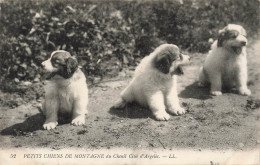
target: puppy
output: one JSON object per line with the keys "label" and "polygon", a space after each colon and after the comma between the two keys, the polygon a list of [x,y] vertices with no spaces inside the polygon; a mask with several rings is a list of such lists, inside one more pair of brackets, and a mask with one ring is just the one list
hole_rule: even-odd
{"label": "puppy", "polygon": [[219,35],[218,40],[213,43],[211,47],[211,50],[206,58],[205,62],[203,66],[200,70],[199,79],[199,86],[204,86],[210,83],[210,93],[213,95],[222,95],[222,88],[231,89],[235,87],[241,95],[250,95],[251,93],[247,86],[247,58],[246,47],[247,43],[246,32],[242,26],[234,24],[229,24],[223,29],[219,31]]}
{"label": "puppy", "polygon": [[143,106],[149,107],[152,113],[157,120],[169,120],[170,117],[166,110],[170,113],[177,115],[181,115],[185,113],[185,111],[179,104],[177,89],[177,75],[184,74],[181,66],[188,63],[190,58],[189,56],[181,54],[179,49],[176,45],[170,44],[163,44],[154,50],[150,55],[145,57],[137,67],[134,75],[133,79],[127,87],[122,91],[120,99],[117,102],[113,107],[116,108],[123,108],[127,103],[132,102],[136,102]]}
{"label": "puppy", "polygon": [[43,68],[49,73],[50,73],[47,78],[48,80],[45,87],[45,99],[42,106],[44,116],[47,118],[43,126],[43,128],[48,130],[53,129],[58,125],[58,113],[69,113],[72,117],[71,124],[76,125],[81,125],[85,124],[85,114],[87,114],[88,94],[88,89],[85,76],[78,66],[77,61],[75,57],[71,56],[69,52],[61,50],[53,51],[50,58],[42,63]]}

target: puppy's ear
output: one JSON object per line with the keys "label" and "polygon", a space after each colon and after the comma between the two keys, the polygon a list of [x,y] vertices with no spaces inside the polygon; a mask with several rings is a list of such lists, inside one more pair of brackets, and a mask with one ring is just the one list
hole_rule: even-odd
{"label": "puppy's ear", "polygon": [[172,61],[169,54],[163,54],[161,55],[156,57],[155,61],[154,59],[154,64],[155,68],[156,68],[160,71],[165,74],[169,73],[169,72],[171,65]]}
{"label": "puppy's ear", "polygon": [[174,71],[172,74],[177,75],[183,75],[184,73],[184,72],[181,66],[178,66]]}
{"label": "puppy's ear", "polygon": [[78,67],[78,63],[76,59],[77,58],[71,57],[69,57],[66,61],[66,65],[65,70],[66,74],[66,78],[70,78],[77,69]]}
{"label": "puppy's ear", "polygon": [[222,31],[219,33],[217,45],[218,47],[222,47],[223,45],[223,43],[225,39],[225,31]]}

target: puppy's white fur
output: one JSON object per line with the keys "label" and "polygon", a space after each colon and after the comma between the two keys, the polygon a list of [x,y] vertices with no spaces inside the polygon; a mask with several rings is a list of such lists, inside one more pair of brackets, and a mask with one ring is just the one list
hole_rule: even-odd
{"label": "puppy's white fur", "polygon": [[[46,118],[45,124],[44,122],[43,128],[48,130],[53,129],[58,125],[58,112],[64,113],[68,113],[72,115],[72,119],[71,124],[76,125],[80,125],[85,124],[85,114],[87,114],[88,94],[88,88],[86,83],[86,79],[84,73],[78,68],[73,74],[71,78],[66,79],[59,75],[55,75],[52,79],[46,82],[45,88],[45,99],[43,103],[43,113]],[[64,51],[56,51],[51,55],[50,59],[46,60],[43,64],[46,70],[53,72],[57,69],[53,67],[50,60],[55,53]]]}
{"label": "puppy's white fur", "polygon": [[[228,39],[224,41],[222,46],[218,46],[218,40],[213,43],[211,47],[211,50],[207,56],[203,67],[201,67],[199,77],[199,85],[204,86],[210,83],[210,93],[213,95],[222,95],[222,87],[229,89],[233,88],[235,86],[239,93],[243,95],[250,95],[251,93],[247,86],[247,56],[245,44],[246,42],[247,44],[246,33],[242,26],[233,24],[229,24],[228,26],[223,29],[219,31],[220,34],[230,30],[234,30],[238,32],[238,36],[234,39]],[[237,52],[232,50],[232,46],[237,47],[241,50]],[[242,42],[245,45],[241,45]]]}
{"label": "puppy's white fur", "polygon": [[177,115],[181,115],[185,113],[185,111],[179,104],[179,100],[177,90],[177,75],[171,75],[174,71],[179,65],[183,65],[189,61],[189,56],[183,55],[182,60],[178,59],[173,62],[170,67],[170,71],[167,75],[163,73],[153,66],[153,62],[157,57],[159,53],[167,47],[178,47],[171,44],[164,44],[160,46],[153,52],[150,55],[145,57],[136,68],[135,73],[133,79],[127,87],[121,92],[121,97],[114,106],[114,108],[120,108],[124,107],[126,103],[132,102],[136,102],[143,106],[148,106],[157,120],[169,120],[170,116],[165,110],[166,109],[171,113]]}

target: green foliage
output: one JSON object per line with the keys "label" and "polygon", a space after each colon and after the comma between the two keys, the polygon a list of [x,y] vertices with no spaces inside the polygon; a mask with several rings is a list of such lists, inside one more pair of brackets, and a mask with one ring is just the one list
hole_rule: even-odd
{"label": "green foliage", "polygon": [[259,1],[255,0],[248,0],[244,1],[236,0],[184,0],[182,5],[177,1],[165,1],[145,3],[138,3],[132,2],[132,3],[125,14],[127,19],[133,19],[135,32],[139,35],[141,34],[151,38],[158,38],[169,43],[174,43],[184,49],[188,49],[190,51],[202,52],[203,53],[208,51],[210,47],[210,43],[208,41],[210,38],[217,39],[218,31],[229,23],[239,24],[245,27],[249,34],[249,37],[255,36],[259,27]]}
{"label": "green foliage", "polygon": [[211,44],[207,41],[211,38],[216,39],[219,30],[229,23],[235,23],[240,24],[246,28],[250,37],[256,34],[259,26],[259,1],[255,0],[248,0],[244,1],[238,0],[212,0],[208,1],[204,0],[184,0],[182,5],[179,1],[137,2],[110,2],[46,0],[42,1],[25,0],[21,1],[15,0],[7,0],[1,3],[0,32],[1,39],[0,44],[1,66],[0,71],[1,77],[0,81],[11,79],[17,82],[23,80],[30,80],[39,81],[41,70],[40,64],[43,60],[47,59],[51,52],[57,49],[64,49],[77,56],[84,71],[89,79],[97,76],[114,75],[126,65],[135,65],[138,60],[144,56],[149,54],[155,47],[164,42],[173,43],[188,51],[205,52],[209,50]]}

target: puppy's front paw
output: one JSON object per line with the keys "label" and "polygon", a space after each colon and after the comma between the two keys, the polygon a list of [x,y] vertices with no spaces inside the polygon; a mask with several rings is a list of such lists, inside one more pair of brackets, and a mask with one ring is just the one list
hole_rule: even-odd
{"label": "puppy's front paw", "polygon": [[185,109],[181,107],[177,107],[179,108],[169,109],[169,112],[175,115],[181,115],[185,114]]}
{"label": "puppy's front paw", "polygon": [[81,115],[72,120],[71,124],[77,126],[86,124],[85,123],[85,115]]}
{"label": "puppy's front paw", "polygon": [[50,123],[45,123],[43,126],[44,129],[47,130],[55,129],[55,128],[58,124],[58,122],[48,122]]}
{"label": "puppy's front paw", "polygon": [[169,120],[170,119],[170,115],[168,113],[164,112],[158,112],[154,114],[154,115],[156,119],[156,120],[165,121]]}
{"label": "puppy's front paw", "polygon": [[247,88],[242,88],[240,89],[239,90],[239,94],[249,96],[251,95],[251,91]]}
{"label": "puppy's front paw", "polygon": [[211,91],[211,95],[218,96],[222,95],[222,92],[220,91]]}

